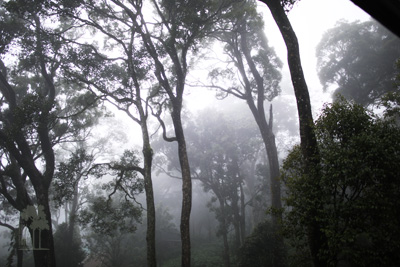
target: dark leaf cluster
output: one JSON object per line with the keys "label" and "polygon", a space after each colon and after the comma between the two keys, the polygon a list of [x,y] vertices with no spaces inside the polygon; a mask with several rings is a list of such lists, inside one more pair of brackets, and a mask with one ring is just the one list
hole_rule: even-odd
{"label": "dark leaf cluster", "polygon": [[99,196],[91,200],[89,207],[80,212],[79,221],[83,226],[90,227],[95,233],[110,236],[118,232],[127,233],[133,233],[136,229],[136,223],[140,222],[141,214],[141,209],[129,201],[122,198],[118,202],[112,199]]}
{"label": "dark leaf cluster", "polygon": [[[395,266],[400,263],[398,252],[400,247],[400,232],[397,226],[400,222],[400,206],[396,200],[400,197],[400,182],[398,174],[400,170],[400,144],[400,128],[390,120],[386,120],[378,118],[361,106],[342,99],[325,107],[321,116],[316,122],[316,132],[320,153],[319,177],[304,174],[304,163],[298,146],[290,153],[283,166],[283,177],[288,187],[286,226],[287,234],[296,250],[303,253],[294,253],[298,256],[308,255],[307,250],[307,228],[310,224],[310,217],[314,215],[321,225],[320,230],[325,238],[319,257],[326,259],[328,263],[335,266],[340,263],[349,264],[353,266],[363,266],[376,265]],[[295,257],[298,263],[303,261],[307,262],[307,258]],[[314,207],[318,207],[316,213]]]}
{"label": "dark leaf cluster", "polygon": [[73,238],[71,243],[65,241],[70,239],[71,233],[68,224],[62,223],[57,227],[57,231],[54,234],[54,242],[56,255],[57,266],[64,267],[81,267],[87,255],[83,247],[83,244],[78,230],[74,228],[74,233]]}
{"label": "dark leaf cluster", "polygon": [[[269,221],[264,221],[255,227],[251,235],[247,237],[244,243],[239,251],[239,262],[238,266],[242,267],[246,267],[250,266],[254,267],[269,266],[275,266],[276,259],[280,257],[284,257],[285,252],[285,248],[280,244],[278,234]],[[282,253],[282,256],[277,255],[275,252]]]}
{"label": "dark leaf cluster", "polygon": [[396,75],[396,61],[400,56],[400,39],[378,23],[372,20],[362,22],[358,21],[352,22],[341,21],[333,28],[327,31],[320,42],[317,48],[317,56],[318,60],[317,65],[320,80],[326,90],[330,86],[334,86],[334,94],[340,94],[347,98],[365,106],[373,103],[387,92],[395,90],[394,84]]}
{"label": "dark leaf cluster", "polygon": [[10,0],[3,5],[9,10],[20,15],[33,14],[42,14],[61,13],[61,11],[73,11],[78,7],[84,2],[81,0],[62,0],[58,1],[48,0],[37,0],[33,1],[27,0]]}
{"label": "dark leaf cluster", "polygon": [[87,178],[90,174],[90,167],[93,162],[95,156],[88,154],[86,150],[82,148],[80,148],[72,154],[67,162],[60,162],[55,173],[54,178],[52,185],[54,191],[53,192],[54,199],[56,206],[61,206],[67,201],[71,201],[76,193],[76,189],[81,179]]}

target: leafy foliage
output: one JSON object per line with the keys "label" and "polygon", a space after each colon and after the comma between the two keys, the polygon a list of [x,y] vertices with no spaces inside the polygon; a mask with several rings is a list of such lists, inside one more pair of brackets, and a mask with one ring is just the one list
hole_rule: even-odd
{"label": "leafy foliage", "polygon": [[104,235],[91,232],[87,237],[87,244],[90,251],[89,262],[94,261],[95,266],[117,267],[122,266],[140,266],[140,262],[138,261],[136,257],[132,257],[132,253],[139,252],[136,248],[132,248],[132,241],[133,237],[132,234],[123,233],[117,232],[112,235]]}
{"label": "leafy foliage", "polygon": [[26,0],[9,0],[11,1],[6,1],[5,6],[10,10],[14,12],[22,15],[22,14],[26,15],[28,13],[46,14],[63,10],[73,10],[79,6],[83,1],[79,0],[80,1],[72,0],[61,0],[57,1],[45,0],[37,0],[33,2]]}
{"label": "leafy foliage", "polygon": [[98,259],[107,266],[126,266],[129,259],[128,243],[132,236],[131,234],[135,232],[137,228],[137,223],[140,223],[142,211],[138,206],[134,204],[121,194],[117,194],[112,198],[108,198],[101,196],[92,197],[89,201],[89,206],[80,212],[78,221],[89,231],[86,237],[91,258]]}
{"label": "leafy foliage", "polygon": [[288,12],[293,8],[295,4],[299,2],[301,0],[280,0],[281,4],[284,8],[286,12]]}
{"label": "leafy foliage", "polygon": [[52,186],[54,191],[53,192],[55,202],[56,206],[60,206],[66,201],[71,201],[74,195],[76,186],[77,186],[81,179],[81,178],[89,176],[88,168],[92,165],[94,159],[93,155],[89,155],[85,150],[81,148],[74,152],[69,159],[68,162],[60,162],[57,169]]}
{"label": "leafy foliage", "polygon": [[384,115],[385,118],[393,120],[398,125],[400,125],[400,93],[398,92],[390,92],[385,95],[380,99],[381,103],[380,104],[386,108]]}
{"label": "leafy foliage", "polygon": [[180,254],[180,248],[179,238],[179,232],[176,226],[173,222],[173,216],[170,214],[168,209],[161,205],[156,208],[156,237],[157,257],[157,261],[163,265],[162,263],[171,258]]}
{"label": "leafy foliage", "polygon": [[[203,244],[200,246],[196,246],[192,248],[192,256],[193,266],[211,267],[218,266],[224,266],[221,258],[222,248],[222,244],[215,242],[207,242],[207,244]],[[168,267],[174,267],[180,265],[180,259],[181,258],[178,257],[167,260],[163,266]]]}
{"label": "leafy foliage", "polygon": [[[225,14],[219,22],[217,29],[213,35],[214,38],[222,42],[227,64],[223,66],[212,69],[209,73],[209,77],[212,83],[212,87],[218,89],[217,96],[221,98],[228,96],[230,94],[242,99],[249,101],[257,102],[258,97],[270,101],[278,95],[281,90],[279,85],[281,78],[280,68],[282,67],[282,63],[276,54],[273,48],[269,46],[268,41],[264,32],[264,22],[261,14],[256,11],[256,1],[234,3],[232,12]],[[261,80],[262,87],[260,85],[258,80]]]}
{"label": "leafy foliage", "polygon": [[[216,113],[212,118],[208,117],[209,112],[206,111],[197,118],[197,125],[194,124],[187,128],[187,135],[190,142],[189,153],[192,164],[193,175],[201,181],[203,187],[206,192],[210,191],[217,197],[211,200],[210,206],[211,210],[215,212],[216,216],[219,221],[226,220],[231,223],[233,219],[233,209],[238,206],[241,193],[239,188],[244,182],[244,166],[248,160],[254,160],[259,149],[260,141],[255,128],[245,126],[233,128],[230,121],[221,114]],[[225,203],[224,211],[222,211],[220,205],[213,207],[213,203],[217,201]],[[221,228],[219,232],[228,230]],[[249,136],[256,136],[250,139]]]}
{"label": "leafy foliage", "polygon": [[[264,221],[257,226],[253,231],[251,235],[247,237],[239,252],[239,266],[246,267],[250,266],[254,267],[269,266],[277,266],[273,264],[276,262],[275,258],[284,258],[285,248],[281,247],[277,248],[276,246],[280,246],[279,237],[278,235],[269,221]],[[275,252],[282,253],[281,257]]]}
{"label": "leafy foliage", "polygon": [[136,206],[127,200],[123,199],[118,202],[115,202],[111,199],[100,196],[92,199],[89,208],[85,209],[81,211],[79,221],[84,225],[89,226],[96,233],[104,235],[111,235],[116,231],[127,232],[134,232],[136,228],[135,222],[138,222],[141,215],[141,209]]}
{"label": "leafy foliage", "polygon": [[375,21],[370,20],[363,22],[358,21],[350,23],[343,21],[339,22],[335,27],[327,31],[318,45],[317,50],[319,78],[325,89],[332,85],[336,87],[334,92],[363,105],[371,104],[385,93],[394,90],[394,81],[396,74],[395,62],[400,56],[400,39]]}
{"label": "leafy foliage", "polygon": [[[336,102],[326,106],[316,124],[316,131],[320,152],[320,178],[304,174],[304,163],[298,147],[294,148],[285,161],[283,167],[283,178],[288,185],[287,210],[285,221],[286,233],[295,249],[295,259],[298,266],[308,266],[307,227],[310,222],[309,207],[321,206],[315,215],[321,224],[326,241],[320,251],[319,257],[327,259],[329,265],[346,264],[353,266],[394,266],[400,263],[398,252],[400,247],[400,232],[398,228],[400,221],[400,206],[396,200],[400,197],[400,180],[398,176],[400,169],[400,143],[400,129],[391,121],[379,119],[360,105],[340,99]],[[318,188],[311,185],[318,181]]]}
{"label": "leafy foliage", "polygon": [[[51,266],[55,265],[51,219],[49,203],[49,189],[55,173],[56,161],[55,149],[60,147],[62,143],[81,141],[87,137],[87,129],[95,124],[98,115],[96,99],[90,93],[86,94],[78,82],[67,82],[60,66],[63,62],[62,56],[65,43],[63,37],[63,24],[55,13],[47,13],[50,1],[36,1],[29,4],[25,1],[1,1],[0,13],[3,36],[0,40],[0,136],[0,155],[1,159],[0,172],[0,192],[13,208],[21,211],[36,204],[43,209],[43,218],[49,227],[39,231],[41,245],[51,249],[44,251],[34,251],[36,265],[42,265]],[[28,227],[35,223],[31,218],[27,218],[23,221]]]}
{"label": "leafy foliage", "polygon": [[106,164],[98,164],[90,171],[98,177],[103,177],[107,175],[112,175],[110,176],[114,178],[110,181],[102,184],[101,189],[109,194],[109,198],[117,192],[123,192],[126,198],[131,198],[129,199],[135,200],[135,196],[143,191],[144,185],[144,180],[139,178],[137,174],[139,172],[143,172],[142,168],[138,167],[139,163],[140,162],[136,151],[129,150],[125,150],[123,154],[119,160]]}
{"label": "leafy foliage", "polygon": [[[0,54],[2,54],[8,52],[10,47],[13,43],[14,39],[18,37],[21,33],[23,30],[23,23],[17,18],[5,10],[6,9],[1,8],[0,11]],[[2,5],[4,1],[0,1],[0,5]]]}
{"label": "leafy foliage", "polygon": [[[78,233],[74,233],[74,237],[71,244],[64,242],[69,239],[67,235],[71,234],[66,223],[63,223],[58,226],[57,230],[54,235],[54,239],[55,251],[57,266],[64,267],[77,267],[81,266],[86,256],[80,236]],[[77,228],[73,231],[77,232]]]}

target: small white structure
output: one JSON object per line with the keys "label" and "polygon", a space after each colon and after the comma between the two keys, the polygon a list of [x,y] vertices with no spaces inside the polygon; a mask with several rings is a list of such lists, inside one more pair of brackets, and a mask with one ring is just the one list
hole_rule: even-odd
{"label": "small white structure", "polygon": [[[43,248],[41,238],[41,230],[49,230],[49,225],[46,218],[44,211],[44,207],[39,204],[37,208],[30,204],[27,208],[22,211],[20,215],[22,219],[26,222],[27,221],[31,221],[30,226],[26,225],[20,228],[22,230],[20,234],[20,249],[25,250],[48,250],[48,248]],[[31,232],[32,230],[32,243],[31,241],[32,246],[29,246],[27,242],[30,238],[28,238],[29,232],[25,231],[28,227]],[[38,242],[35,242],[38,237]],[[35,244],[38,243],[38,246]]]}

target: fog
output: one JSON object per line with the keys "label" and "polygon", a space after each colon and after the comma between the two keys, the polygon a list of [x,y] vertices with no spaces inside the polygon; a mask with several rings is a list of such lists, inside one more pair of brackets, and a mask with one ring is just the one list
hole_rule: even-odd
{"label": "fog", "polygon": [[[193,49],[184,50],[188,37],[201,30],[179,12],[182,25],[171,28],[185,33],[173,35],[181,40],[171,47],[167,20],[178,21],[170,16],[182,6],[167,2],[161,11],[146,5],[142,17],[139,3],[130,5],[136,16],[125,10],[120,1],[105,1],[103,6],[88,2],[83,6],[78,5],[62,15],[56,7],[38,15],[25,15],[34,11],[17,12],[2,6],[0,15],[5,18],[22,16],[21,22],[27,33],[9,30],[10,40],[2,40],[1,53],[2,88],[0,105],[1,133],[18,126],[23,133],[9,143],[1,142],[0,191],[0,266],[38,266],[42,262],[52,266],[86,266],[306,266],[315,260],[311,245],[307,246],[305,230],[298,214],[307,215],[306,208],[297,213],[297,201],[304,200],[296,190],[306,174],[301,173],[304,158],[297,159],[300,142],[298,109],[287,58],[287,49],[277,25],[266,5],[258,1],[242,10],[209,10],[203,14],[200,3],[196,15],[209,16],[213,12],[221,16],[202,37],[207,41],[192,41]],[[328,44],[324,56],[317,57],[317,48],[326,32],[339,25],[362,25],[373,22],[365,12],[347,0],[305,0],[296,2],[287,14],[299,42],[302,65],[310,96],[313,118],[317,120],[333,100],[332,95],[345,87],[343,80],[334,76],[328,81],[329,63],[323,64],[331,51]],[[354,266],[351,257],[339,250],[325,262],[335,266]],[[331,182],[332,188],[343,188],[344,203],[351,202],[356,182],[348,186]],[[371,92],[362,106],[373,110],[383,94]],[[373,236],[365,229],[347,239],[355,244],[364,238],[372,243]],[[22,236],[24,230],[40,219],[44,220],[51,213],[52,224],[38,227]],[[50,109],[40,101],[51,96],[52,89],[56,95]],[[46,33],[46,44],[42,46],[39,31],[43,25]],[[39,19],[55,20],[54,24],[40,25]],[[18,100],[14,102],[7,92],[13,90]],[[23,122],[10,115],[20,111]],[[46,119],[48,133],[44,135],[42,122]],[[26,162],[18,156],[29,150]],[[30,206],[35,210],[34,215],[26,215]],[[392,69],[387,79],[393,83],[394,77]],[[322,156],[329,156],[321,143]],[[311,189],[306,195],[320,196]],[[257,264],[249,260],[257,257],[261,259]],[[381,117],[388,110],[381,107]],[[381,119],[371,115],[370,121]],[[21,247],[22,242],[28,243],[29,247]],[[13,147],[20,152],[14,155]],[[22,107],[13,111],[15,105]]]}

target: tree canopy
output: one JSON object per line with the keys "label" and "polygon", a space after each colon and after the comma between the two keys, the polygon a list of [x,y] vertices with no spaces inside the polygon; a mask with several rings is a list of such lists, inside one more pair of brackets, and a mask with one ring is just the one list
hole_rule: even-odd
{"label": "tree canopy", "polygon": [[[0,47],[0,169],[0,192],[13,208],[21,212],[28,208],[34,208],[44,212],[43,219],[47,223],[47,227],[38,231],[39,238],[35,239],[34,247],[48,249],[44,251],[33,250],[36,265],[49,266],[55,266],[54,249],[50,208],[49,203],[49,191],[56,169],[56,161],[55,148],[64,143],[85,139],[87,128],[95,124],[99,115],[97,99],[94,95],[83,90],[78,82],[67,82],[61,67],[63,60],[63,48],[65,44],[60,36],[64,25],[55,14],[53,18],[60,22],[54,25],[49,25],[42,13],[38,13],[31,9],[36,5],[20,7],[27,10],[20,11],[12,2],[0,6],[0,14],[2,22],[2,35]],[[20,224],[28,227],[31,236],[35,238],[34,219],[21,217]]]}
{"label": "tree canopy", "polygon": [[316,52],[318,60],[317,66],[320,80],[323,85],[325,90],[330,86],[334,86],[334,94],[340,94],[347,98],[355,101],[360,104],[365,105],[371,104],[387,92],[394,90],[394,82],[396,74],[396,61],[400,56],[400,39],[378,23],[372,20],[362,22],[358,21],[352,22],[340,21],[336,26],[325,33],[318,46]]}
{"label": "tree canopy", "polygon": [[321,203],[316,217],[321,223],[322,231],[326,237],[326,241],[320,251],[319,257],[326,259],[329,265],[346,264],[361,266],[394,266],[399,264],[400,232],[398,228],[400,209],[400,205],[394,200],[399,198],[400,186],[400,180],[398,174],[400,170],[399,157],[400,146],[397,141],[400,137],[400,130],[392,120],[388,120],[377,117],[361,106],[352,102],[348,102],[342,98],[334,103],[326,106],[316,123],[316,131],[321,158],[319,188],[318,192],[312,192],[309,186],[311,179],[316,179],[304,173],[303,168],[304,162],[297,146],[290,154],[283,164],[283,179],[287,183],[288,191],[287,204],[289,209],[286,215],[286,229],[297,252],[297,264],[307,266],[308,247],[305,241],[306,231],[304,227],[309,220],[310,207],[315,202]]}
{"label": "tree canopy", "polygon": [[[289,68],[298,108],[301,145],[290,153],[284,165],[282,179],[287,185],[286,213],[282,216],[280,165],[275,138],[273,108],[266,112],[264,106],[280,94],[282,64],[267,40],[262,15],[255,0],[238,1],[234,0],[78,0],[0,0],[0,225],[12,230],[9,265],[16,253],[19,267],[23,264],[18,236],[26,227],[31,237],[35,266],[55,267],[57,258],[64,265],[80,265],[85,255],[80,238],[85,239],[90,255],[111,266],[204,265],[263,265],[286,266],[286,248],[281,230],[286,231],[295,265],[323,267],[330,265],[398,265],[400,210],[395,200],[399,198],[400,184],[397,178],[399,171],[399,94],[381,95],[391,90],[395,75],[394,63],[400,53],[399,40],[373,21],[348,23],[341,22],[327,33],[318,48],[320,78],[326,88],[337,84],[336,91],[356,102],[348,102],[341,98],[326,107],[314,126],[309,95],[301,64],[299,45],[287,14],[298,0],[264,0],[277,24],[287,47]],[[211,108],[198,116],[191,116],[185,106],[187,81],[201,72],[200,80],[207,70],[211,86],[203,82],[202,87],[216,87],[221,98],[237,97],[246,103],[255,121],[238,119],[245,111],[230,103],[229,118]],[[141,154],[130,148],[132,143],[117,139],[120,160],[116,152],[108,157],[95,155],[112,142],[91,141],[98,138],[92,131],[119,132],[119,125],[111,124],[99,129],[93,128],[103,114],[100,103],[106,103],[141,127],[138,135],[131,128],[125,129],[132,139],[141,139]],[[153,156],[164,152],[161,164],[174,171],[171,183],[165,176],[154,177]],[[200,65],[212,42],[218,42],[219,62],[207,69]],[[364,107],[379,102],[386,108],[382,117],[378,117]],[[173,144],[163,151],[152,144],[157,133],[164,143]],[[205,239],[216,238],[205,250]],[[180,233],[174,228],[180,219]],[[204,201],[193,201],[199,195]],[[144,225],[140,226],[143,211]]]}

